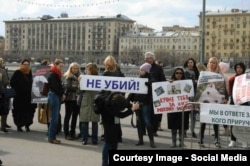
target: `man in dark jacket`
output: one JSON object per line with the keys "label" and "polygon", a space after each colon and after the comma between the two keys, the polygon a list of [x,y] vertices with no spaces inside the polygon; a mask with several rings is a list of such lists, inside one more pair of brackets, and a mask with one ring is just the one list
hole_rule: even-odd
{"label": "man in dark jacket", "polygon": [[[124,96],[118,93],[114,93],[109,96],[101,113],[103,126],[104,128],[104,141],[105,141],[102,152],[102,166],[108,166],[109,160],[108,162],[109,156],[108,150],[117,150],[120,133],[120,118],[124,118],[130,115],[135,111],[139,109],[139,103],[137,102],[130,103],[126,100]],[[127,108],[126,110],[124,109]]]}
{"label": "man in dark jacket", "polygon": [[[157,82],[166,81],[166,80],[162,67],[156,64],[155,61],[155,56],[153,52],[146,52],[145,55],[145,62],[146,62],[150,63],[152,67],[151,68],[150,72],[152,79],[153,82]],[[154,135],[157,136],[158,126],[159,128],[162,118],[162,114],[154,114],[154,113],[153,110],[153,104],[151,104],[152,106],[152,112],[154,115],[153,114],[153,125]],[[153,98],[151,101],[152,102]]]}

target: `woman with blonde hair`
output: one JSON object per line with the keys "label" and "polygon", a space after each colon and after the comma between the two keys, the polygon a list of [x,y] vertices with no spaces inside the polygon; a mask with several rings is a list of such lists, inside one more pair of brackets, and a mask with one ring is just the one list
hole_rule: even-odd
{"label": "woman with blonde hair", "polygon": [[[79,116],[81,134],[82,142],[83,145],[86,145],[88,142],[89,133],[88,135],[89,126],[89,122],[92,122],[92,132],[91,136],[92,140],[92,144],[95,145],[98,143],[98,123],[100,120],[100,115],[96,114],[94,111],[93,102],[92,102],[97,92],[95,91],[84,91],[82,97],[81,105],[80,110],[80,118]],[[98,75],[98,69],[97,65],[93,63],[88,63],[85,70],[86,75]]]}
{"label": "woman with blonde hair", "polygon": [[[110,115],[108,114],[103,113],[102,116],[102,121],[104,129],[104,140],[105,142],[103,147],[102,156],[103,162],[102,166],[107,165],[108,159],[108,150],[116,150],[117,148],[118,142],[121,142],[122,140],[122,132],[121,128],[120,119],[117,117],[112,117],[110,120]],[[105,70],[103,74],[103,76],[119,77],[123,77],[119,71],[117,69],[117,63],[114,57],[110,55],[105,58],[104,63]],[[113,121],[115,118],[115,122]]]}
{"label": "woman with blonde hair", "polygon": [[110,55],[106,57],[104,61],[105,72],[104,73],[106,72],[106,75],[108,71],[108,74],[115,72],[113,73],[117,74],[115,73],[117,70],[117,63],[114,57]]}
{"label": "woman with blonde hair", "polygon": [[[207,67],[207,71],[208,71],[221,74],[223,76],[220,70],[219,63],[218,59],[215,57],[211,57],[208,62]],[[221,147],[219,137],[219,125],[217,124],[213,124],[214,134],[214,140],[215,146],[219,148]],[[223,104],[227,103],[228,95],[227,91],[225,87],[226,87],[226,84],[224,80],[224,86],[221,86],[218,90],[220,94],[225,96],[225,99],[221,102],[223,103],[216,103],[219,104]],[[199,143],[201,147],[205,147],[204,146],[203,142],[204,136],[206,125],[206,123],[201,123],[200,134],[200,139]]]}
{"label": "woman with blonde hair", "polygon": [[[64,131],[65,139],[70,140],[76,139],[75,138],[75,132],[78,114],[79,114],[79,107],[77,104],[77,97],[79,89],[79,83],[78,78],[80,75],[80,68],[78,63],[74,62],[69,65],[68,69],[64,74],[64,85],[66,98],[65,99],[65,113],[63,129]],[[71,127],[69,132],[69,123],[71,117]]]}

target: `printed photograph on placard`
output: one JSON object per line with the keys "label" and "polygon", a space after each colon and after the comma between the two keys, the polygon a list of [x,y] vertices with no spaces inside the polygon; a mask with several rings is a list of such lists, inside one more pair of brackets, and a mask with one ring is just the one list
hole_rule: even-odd
{"label": "printed photograph on placard", "polygon": [[185,83],[184,91],[188,93],[190,93],[191,89],[192,89],[192,85],[186,84]]}
{"label": "printed photograph on placard", "polygon": [[171,94],[181,94],[180,84],[177,84],[173,85],[168,85],[167,88],[169,96]]}
{"label": "printed photograph on placard", "polygon": [[217,82],[215,83],[209,83],[203,84],[199,86],[198,85],[199,90],[197,90],[197,95],[196,95],[198,102],[205,103],[218,103],[218,104],[222,103],[225,97],[223,94],[224,87],[220,89],[221,85],[224,85],[224,82]]}
{"label": "printed photograph on placard", "polygon": [[158,107],[161,106],[160,102],[161,101],[157,100],[152,103],[154,103],[154,107]]}
{"label": "printed photograph on placard", "polygon": [[154,90],[157,96],[159,96],[165,92],[162,86],[159,87]]}

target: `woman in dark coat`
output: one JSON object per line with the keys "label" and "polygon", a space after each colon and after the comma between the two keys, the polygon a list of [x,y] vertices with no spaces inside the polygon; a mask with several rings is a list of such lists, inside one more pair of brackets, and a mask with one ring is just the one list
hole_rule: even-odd
{"label": "woman in dark coat", "polygon": [[[185,79],[191,79],[193,83],[194,91],[195,95],[196,94],[197,84],[199,76],[199,72],[196,65],[196,61],[192,58],[188,58],[188,59],[184,64],[184,70],[185,68],[184,76],[185,74]],[[197,136],[195,132],[196,116],[198,112],[197,110],[192,110],[194,111],[190,111],[191,124],[191,128],[192,136],[193,138],[197,138]],[[187,134],[185,130],[185,137],[187,137]],[[190,101],[193,101],[193,99],[192,97]]]}
{"label": "woman in dark coat", "polygon": [[[170,147],[176,147],[177,137],[177,130],[179,134],[179,142],[180,142],[179,146],[182,147],[183,145],[181,144],[182,126],[182,112],[177,112],[175,113],[168,113],[167,115],[168,125],[168,129],[171,129],[172,139],[172,146]],[[171,81],[179,80],[183,80],[185,79],[184,74],[184,70],[181,68],[176,68],[171,78]],[[187,130],[189,125],[189,112],[184,112],[184,130]]]}
{"label": "woman in dark coat", "polygon": [[19,69],[14,72],[10,82],[11,87],[15,89],[16,93],[16,95],[13,100],[13,111],[12,109],[14,122],[17,127],[17,131],[22,132],[22,127],[25,126],[26,130],[26,131],[30,131],[29,127],[33,122],[34,113],[36,108],[36,104],[32,104],[31,102],[31,98],[32,82],[33,82],[32,75],[30,67],[30,61],[26,59],[24,59],[21,63]]}

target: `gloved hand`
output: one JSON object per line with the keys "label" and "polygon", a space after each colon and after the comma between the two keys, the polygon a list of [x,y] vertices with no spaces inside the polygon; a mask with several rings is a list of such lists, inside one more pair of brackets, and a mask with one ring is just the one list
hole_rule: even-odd
{"label": "gloved hand", "polygon": [[132,104],[131,109],[133,111],[138,110],[140,107],[140,103],[138,102],[131,102],[131,106]]}

